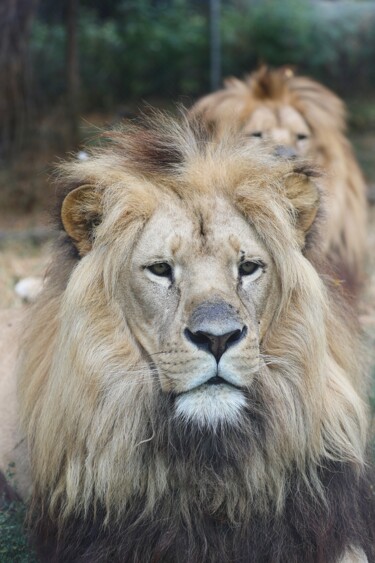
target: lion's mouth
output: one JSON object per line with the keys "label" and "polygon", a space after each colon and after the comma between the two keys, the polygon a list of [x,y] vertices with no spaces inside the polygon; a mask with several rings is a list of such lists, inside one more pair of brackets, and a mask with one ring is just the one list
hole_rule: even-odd
{"label": "lion's mouth", "polygon": [[216,375],[212,377],[203,384],[207,385],[214,385],[225,384],[227,383],[223,378],[218,375]]}
{"label": "lion's mouth", "polygon": [[202,387],[207,385],[211,386],[212,385],[224,385],[236,388],[241,390],[241,387],[234,384],[228,381],[222,377],[218,375],[215,375],[205,382],[199,387]]}
{"label": "lion's mouth", "polygon": [[188,391],[178,394],[175,398],[174,406],[176,416],[186,422],[194,422],[201,426],[206,425],[215,427],[220,423],[235,423],[239,421],[247,407],[247,397],[244,388],[236,386],[219,376],[213,376],[205,382]]}
{"label": "lion's mouth", "polygon": [[240,386],[233,383],[218,375],[215,375],[206,381],[190,389],[183,391],[179,393],[176,393],[176,397],[200,390],[203,391],[208,388],[217,386],[223,388],[231,388],[243,391],[243,387]]}

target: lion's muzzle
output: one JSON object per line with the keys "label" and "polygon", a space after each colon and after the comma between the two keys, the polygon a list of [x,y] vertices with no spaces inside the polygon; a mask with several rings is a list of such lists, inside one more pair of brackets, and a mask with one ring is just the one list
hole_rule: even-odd
{"label": "lion's muzzle", "polygon": [[221,357],[228,348],[235,346],[246,336],[247,330],[246,326],[242,323],[238,313],[233,306],[222,300],[215,300],[202,303],[194,309],[189,319],[188,324],[184,331],[185,337],[198,348],[204,350],[213,355],[218,363]]}

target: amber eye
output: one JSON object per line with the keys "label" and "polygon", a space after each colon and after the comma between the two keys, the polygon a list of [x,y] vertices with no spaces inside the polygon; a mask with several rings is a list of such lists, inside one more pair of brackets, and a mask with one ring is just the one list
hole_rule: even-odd
{"label": "amber eye", "polygon": [[159,262],[151,265],[146,268],[153,274],[160,277],[164,277],[171,278],[172,276],[172,267],[167,263],[163,262]]}
{"label": "amber eye", "polygon": [[255,131],[249,134],[251,135],[248,136],[258,138],[262,138],[263,134],[261,131]]}
{"label": "amber eye", "polygon": [[308,135],[307,134],[303,134],[301,133],[296,135],[297,139],[298,140],[300,141],[308,139]]}
{"label": "amber eye", "polygon": [[241,277],[246,276],[253,274],[260,268],[261,268],[261,264],[260,264],[256,262],[248,261],[244,261],[239,264],[239,274]]}

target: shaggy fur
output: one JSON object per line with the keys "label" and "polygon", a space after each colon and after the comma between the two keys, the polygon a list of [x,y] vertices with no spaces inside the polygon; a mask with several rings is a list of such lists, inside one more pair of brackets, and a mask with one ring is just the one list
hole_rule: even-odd
{"label": "shaggy fur", "polygon": [[[193,106],[191,113],[199,119],[204,119],[220,136],[227,127],[248,133],[246,127],[253,115],[258,112],[257,125],[256,129],[271,136],[276,143],[284,143],[277,138],[276,127],[292,127],[292,123],[280,124],[280,113],[287,108],[294,108],[305,122],[309,138],[305,141],[286,140],[286,145],[293,144],[297,151],[308,157],[324,170],[325,175],[323,187],[327,198],[325,223],[322,232],[322,247],[334,269],[336,278],[344,281],[349,292],[355,295],[361,286],[364,275],[364,257],[366,245],[366,187],[349,142],[345,135],[345,108],[343,102],[327,88],[309,78],[296,76],[287,67],[273,70],[263,67],[258,71],[252,73],[243,81],[233,78],[226,80],[224,89],[204,97]],[[279,125],[268,126],[269,110],[273,113]],[[263,108],[265,112],[263,116],[259,111]]]}
{"label": "shaggy fur", "polygon": [[[363,549],[369,561],[374,561],[374,496],[365,462],[367,414],[359,389],[363,375],[354,325],[344,311],[336,288],[332,294],[303,252],[318,205],[318,193],[310,168],[274,158],[235,137],[216,143],[193,125],[162,118],[143,126],[111,134],[111,145],[94,151],[87,161],[65,165],[60,180],[64,196],[78,186],[87,186],[63,201],[63,223],[69,234],[61,232],[61,248],[54,261],[49,282],[32,311],[19,367],[19,387],[22,418],[30,449],[33,485],[29,522],[40,556],[47,561],[104,562],[279,562],[336,563],[351,548]],[[158,357],[149,358],[129,326],[129,308],[121,309],[116,299],[121,266],[129,257],[140,234],[165,197],[205,216],[219,192],[255,229],[274,261],[282,297],[273,306],[273,321],[260,343],[263,355],[277,360],[261,368],[246,391],[247,406],[236,425],[220,424],[214,431],[173,417],[174,394],[163,392],[158,381]],[[339,308],[344,320],[334,311]]]}

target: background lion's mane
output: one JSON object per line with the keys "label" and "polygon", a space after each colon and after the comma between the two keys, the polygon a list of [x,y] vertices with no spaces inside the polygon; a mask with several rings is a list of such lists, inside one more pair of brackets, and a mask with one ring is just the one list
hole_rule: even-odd
{"label": "background lion's mane", "polygon": [[[316,271],[298,249],[295,220],[298,209],[284,192],[279,178],[288,175],[307,183],[312,172],[306,167],[276,160],[255,150],[249,163],[249,148],[234,139],[215,144],[206,133],[185,122],[179,125],[164,118],[126,131],[112,133],[110,146],[95,150],[86,162],[64,166],[60,182],[63,194],[82,184],[93,184],[102,204],[94,222],[89,218],[94,248],[80,260],[76,245],[62,232],[47,288],[32,310],[19,367],[21,410],[29,444],[34,487],[29,518],[42,556],[49,561],[121,561],[206,562],[251,560],[335,562],[349,545],[361,546],[371,554],[364,447],[366,428],[366,411],[358,390],[361,373],[355,329],[347,330],[348,317],[339,303],[343,322]],[[122,256],[130,253],[138,234],[157,204],[158,190],[171,191],[188,200],[191,196],[186,187],[193,177],[199,180],[191,190],[205,190],[202,178],[218,174],[226,194],[252,222],[274,258],[284,290],[274,324],[262,344],[264,352],[281,360],[255,380],[248,392],[248,409],[237,428],[221,426],[210,437],[205,430],[178,422],[171,416],[173,397],[161,393],[151,368],[145,361],[112,294]],[[251,179],[238,195],[232,187],[242,177]],[[117,244],[118,232],[126,233],[126,248]],[[206,182],[217,190],[218,182]]]}
{"label": "background lion's mane", "polygon": [[295,75],[290,69],[284,67],[272,70],[265,66],[249,75],[242,81],[232,77],[225,81],[223,89],[202,98],[192,107],[191,112],[196,118],[203,119],[219,134],[228,126],[235,129],[241,129],[255,110],[265,104],[281,104],[290,105],[302,115],[311,130],[314,141],[314,146],[309,156],[325,173],[323,185],[329,200],[329,210],[324,224],[322,247],[336,271],[336,278],[345,280],[351,292],[355,294],[363,282],[364,255],[366,247],[366,223],[367,219],[366,188],[362,175],[346,135],[346,113],[344,103],[330,90],[310,78]]}

